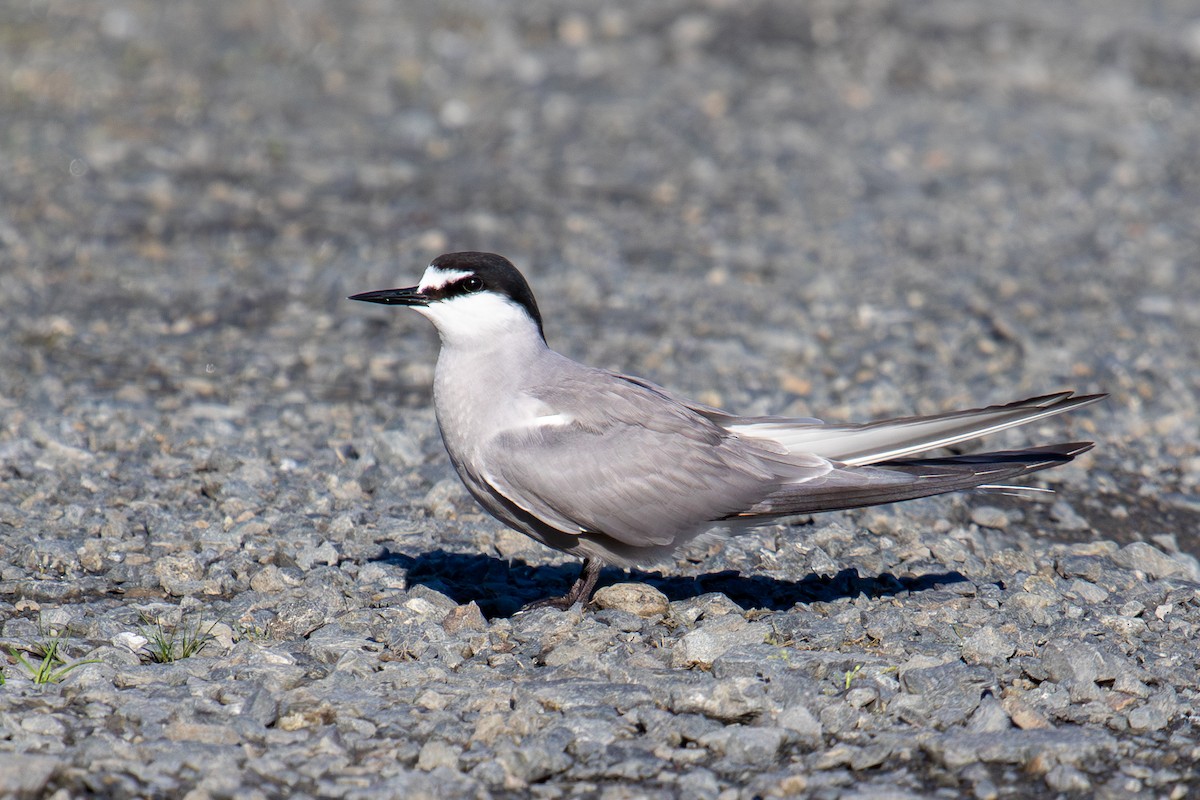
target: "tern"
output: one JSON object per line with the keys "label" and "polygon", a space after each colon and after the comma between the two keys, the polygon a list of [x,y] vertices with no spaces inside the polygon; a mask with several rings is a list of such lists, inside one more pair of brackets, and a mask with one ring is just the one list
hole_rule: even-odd
{"label": "tern", "polygon": [[739,415],[683,398],[643,378],[580,364],[550,349],[544,335],[542,316],[526,278],[506,258],[492,253],[462,252],[437,256],[415,287],[364,292],[349,299],[412,308],[433,322],[441,341],[434,382],[434,406],[444,445],[459,476],[475,500],[502,523],[550,547],[585,559],[580,576],[566,595],[532,604],[565,608],[590,599],[604,564],[627,566],[659,560],[711,530],[739,531],[787,516],[883,504],[973,488],[1007,488],[1000,483],[1067,462],[1093,447],[1091,442],[1062,443],[1025,449],[939,457],[919,457],[930,451],[1079,408],[1106,397],[1062,392],[979,409],[854,424],[827,424],[817,419]]}

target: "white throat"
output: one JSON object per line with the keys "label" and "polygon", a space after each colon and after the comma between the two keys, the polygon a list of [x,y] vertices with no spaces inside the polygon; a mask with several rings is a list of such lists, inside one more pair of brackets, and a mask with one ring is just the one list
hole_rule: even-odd
{"label": "white throat", "polygon": [[482,292],[475,294],[461,295],[414,309],[432,321],[439,333],[444,347],[465,347],[480,351],[493,351],[499,349],[519,351],[529,347],[544,347],[545,345],[536,323],[521,306],[505,296],[492,292]]}

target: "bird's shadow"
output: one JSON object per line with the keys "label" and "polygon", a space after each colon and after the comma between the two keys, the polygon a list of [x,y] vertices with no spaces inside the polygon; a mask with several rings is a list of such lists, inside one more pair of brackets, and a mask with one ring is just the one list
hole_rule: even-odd
{"label": "bird's shadow", "polygon": [[[746,609],[786,610],[796,605],[864,596],[877,597],[928,590],[969,580],[956,571],[911,577],[896,577],[887,572],[875,577],[860,576],[856,569],[845,569],[830,577],[811,573],[797,582],[758,575],[746,575],[730,570],[694,576],[672,576],[635,569],[627,571],[607,567],[601,574],[599,586],[625,581],[646,583],[662,591],[672,602],[717,591]],[[564,594],[579,575],[580,566],[574,563],[532,566],[520,561],[508,561],[481,554],[464,554],[439,550],[413,555],[385,550],[371,561],[398,566],[406,571],[408,584],[430,587],[461,604],[475,601],[487,618],[508,617],[530,602]]]}

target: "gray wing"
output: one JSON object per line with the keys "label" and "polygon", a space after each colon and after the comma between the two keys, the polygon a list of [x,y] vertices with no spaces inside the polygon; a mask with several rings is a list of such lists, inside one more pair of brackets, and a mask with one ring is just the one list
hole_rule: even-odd
{"label": "gray wing", "polygon": [[634,547],[660,547],[680,544],[714,523],[751,508],[782,485],[815,479],[833,468],[824,458],[789,454],[773,443],[742,439],[726,431],[705,416],[646,383],[599,370],[578,372],[551,387],[540,387],[535,395],[562,420],[559,424],[502,431],[482,451],[482,478],[506,500],[568,535],[595,531]]}
{"label": "gray wing", "polygon": [[904,458],[1056,415],[1099,401],[1107,395],[1072,396],[1072,392],[1062,392],[1001,405],[924,417],[908,417],[861,424],[814,424],[812,420],[771,417],[738,417],[719,412],[713,416],[714,421],[738,435],[772,441],[792,452],[812,453],[846,465],[864,465]]}

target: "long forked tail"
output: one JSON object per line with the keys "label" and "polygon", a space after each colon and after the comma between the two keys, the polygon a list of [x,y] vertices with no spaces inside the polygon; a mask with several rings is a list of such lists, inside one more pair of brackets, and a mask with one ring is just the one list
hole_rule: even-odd
{"label": "long forked tail", "polygon": [[1066,412],[1098,401],[1107,396],[1102,394],[1075,397],[1072,392],[1062,392],[1006,404],[931,416],[900,418],[860,424],[829,424],[775,417],[738,417],[720,420],[726,429],[740,436],[776,442],[792,453],[810,453],[850,466],[874,464],[897,460]]}
{"label": "long forked tail", "polygon": [[751,508],[729,518],[745,520],[838,510],[896,502],[961,490],[990,486],[1040,470],[1064,464],[1093,447],[1092,442],[1058,444],[1027,449],[925,459],[893,459],[868,466],[836,469],[817,479],[784,485]]}

